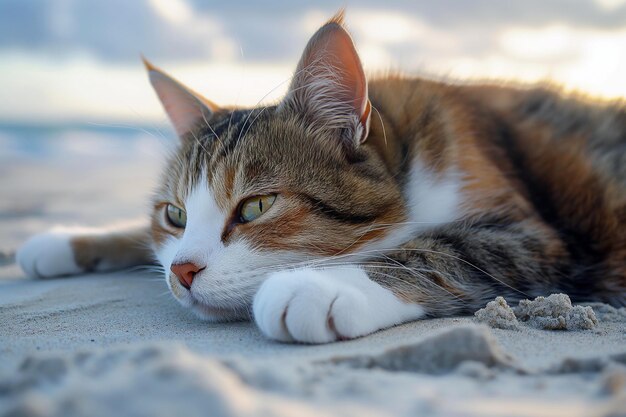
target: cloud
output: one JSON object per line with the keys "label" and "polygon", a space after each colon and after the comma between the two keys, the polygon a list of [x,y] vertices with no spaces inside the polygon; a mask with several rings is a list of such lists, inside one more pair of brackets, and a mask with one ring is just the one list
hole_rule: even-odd
{"label": "cloud", "polygon": [[104,60],[113,61],[137,60],[140,53],[165,59],[184,60],[210,57],[222,59],[231,58],[237,51],[235,44],[223,35],[222,25],[209,14],[197,14],[191,9],[185,11],[186,3],[182,0],[171,1],[141,0],[128,1],[124,0],[34,0],[26,2],[19,0],[3,0],[0,4],[0,49],[24,51],[63,57],[79,54],[91,55]]}
{"label": "cloud", "polygon": [[[109,62],[133,62],[141,52],[157,60],[293,60],[297,56],[313,29],[303,24],[303,16],[316,13],[320,24],[346,3],[342,0],[320,0],[314,3],[291,0],[276,0],[269,2],[246,0],[222,2],[191,0],[1,0],[0,5],[0,50],[18,50],[47,54],[55,57],[76,54],[87,54]],[[420,25],[437,30],[441,38],[453,39],[458,46],[479,53],[493,46],[493,34],[508,26],[523,27],[537,27],[558,24],[580,28],[606,30],[623,26],[626,19],[626,2],[622,0],[528,0],[521,2],[506,2],[499,0],[460,1],[456,0],[388,0],[381,6],[380,0],[361,0],[347,6],[349,27],[358,21],[359,12],[405,17],[396,21],[393,30],[356,33],[356,39],[380,36],[376,44],[394,44],[393,40],[404,37],[402,33],[420,31]]]}
{"label": "cloud", "polygon": [[[186,83],[220,104],[254,105],[271,90],[266,100],[276,100],[285,90],[291,73],[307,40],[319,26],[345,4],[345,0],[319,0],[314,3],[295,0],[213,2],[195,0],[0,0],[0,91],[13,100],[0,101],[0,120],[165,120],[159,104],[149,86],[138,58],[141,52]],[[347,5],[347,22],[367,71],[374,74],[389,69],[412,73],[444,75],[458,79],[499,78],[533,81],[551,78],[568,86],[605,96],[626,96],[626,78],[622,75],[626,66],[626,0],[526,0],[522,2],[505,2],[501,0],[385,0],[360,0]]]}

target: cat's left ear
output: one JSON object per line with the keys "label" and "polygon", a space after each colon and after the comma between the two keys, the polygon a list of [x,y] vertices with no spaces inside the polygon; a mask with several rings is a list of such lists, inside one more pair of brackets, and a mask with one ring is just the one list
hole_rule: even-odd
{"label": "cat's left ear", "polygon": [[331,130],[332,135],[340,135],[344,145],[357,146],[366,141],[369,131],[371,105],[369,101],[367,81],[357,52],[350,36],[343,26],[343,12],[340,12],[316,32],[308,43],[298,65],[287,95],[282,104],[290,107],[305,117],[305,122],[315,130]]}
{"label": "cat's left ear", "polygon": [[217,105],[182,84],[152,64],[144,58],[142,58],[149,75],[149,79],[177,133],[181,138],[201,123],[205,123],[212,113],[219,109]]}

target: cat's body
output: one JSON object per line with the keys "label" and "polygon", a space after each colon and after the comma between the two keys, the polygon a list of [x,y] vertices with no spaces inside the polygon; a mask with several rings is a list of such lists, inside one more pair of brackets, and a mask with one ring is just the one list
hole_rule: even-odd
{"label": "cat's body", "polygon": [[182,140],[180,150],[169,162],[155,199],[151,226],[117,234],[62,231],[36,236],[18,254],[18,261],[30,275],[51,276],[95,270],[117,269],[147,262],[152,254],[141,247],[152,246],[175,298],[207,319],[220,320],[249,317],[250,312],[265,335],[283,341],[323,342],[360,336],[389,326],[427,316],[440,316],[473,312],[498,294],[512,300],[563,291],[576,299],[626,305],[626,110],[622,104],[593,104],[546,90],[479,85],[464,86],[416,79],[385,77],[366,84],[356,53],[338,18],[321,28],[308,45],[286,98],[279,105],[248,110],[220,109],[149,65],[151,80]]}
{"label": "cat's body", "polygon": [[[460,182],[457,221],[421,234],[411,245],[417,248],[450,253],[428,261],[418,256],[408,262],[422,265],[432,263],[432,269],[452,271],[445,266],[456,256],[476,266],[459,264],[453,281],[460,282],[463,275],[468,286],[465,292],[459,284],[448,286],[446,280],[437,283],[465,300],[474,299],[476,304],[465,307],[464,312],[470,312],[497,293],[513,298],[563,291],[579,300],[592,298],[619,304],[626,303],[626,109],[622,103],[595,104],[540,87],[525,89],[487,85],[456,86],[420,80],[388,79],[370,83],[370,96],[373,104],[381,113],[385,122],[387,140],[397,152],[389,170],[405,185],[415,173],[403,174],[403,161],[417,161],[431,173],[455,178]],[[407,123],[406,115],[393,109],[408,107],[420,115]],[[443,303],[440,314],[455,312],[449,303]],[[383,142],[373,126],[372,144]],[[503,282],[499,284],[492,279],[484,280],[486,273]],[[405,196],[410,196],[411,190],[405,189]]]}

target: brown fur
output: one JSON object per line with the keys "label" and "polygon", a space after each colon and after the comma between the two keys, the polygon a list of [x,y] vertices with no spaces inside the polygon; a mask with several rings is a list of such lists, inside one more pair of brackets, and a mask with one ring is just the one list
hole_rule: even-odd
{"label": "brown fur", "polygon": [[[473,311],[498,294],[513,299],[565,291],[577,301],[594,300],[626,305],[626,108],[622,102],[601,103],[578,97],[568,97],[544,87],[524,88],[483,84],[457,85],[414,78],[391,76],[369,81],[369,102],[358,95],[336,114],[311,99],[310,77],[341,78],[332,67],[297,73],[288,97],[278,105],[251,109],[219,109],[212,104],[209,114],[182,138],[180,149],[170,160],[154,200],[151,238],[158,249],[169,235],[181,236],[182,231],[167,224],[164,213],[167,202],[182,206],[193,185],[205,178],[220,209],[230,214],[221,234],[224,245],[243,238],[261,252],[287,250],[325,259],[356,252],[368,243],[382,239],[408,218],[405,186],[414,161],[420,160],[433,174],[443,176],[452,168],[460,173],[463,199],[461,219],[421,233],[398,248],[360,262],[372,278],[407,301],[420,303],[430,315],[439,316]],[[251,223],[238,222],[237,209],[245,198],[272,193],[278,196],[271,210]],[[360,66],[351,54],[351,43],[342,38],[339,53],[349,55],[350,82],[358,86]],[[310,68],[319,39],[314,37],[304,54],[301,70]],[[326,24],[316,37],[340,30],[340,17]],[[361,143],[368,114],[371,118],[366,143]],[[332,95],[336,91],[328,87],[323,94]]]}
{"label": "brown fur", "polygon": [[76,264],[84,271],[93,271],[103,268],[102,262],[108,263],[103,269],[121,269],[140,264],[148,264],[153,262],[154,258],[149,245],[151,241],[148,230],[144,227],[126,229],[116,233],[87,235],[76,237],[70,241]]}
{"label": "brown fur", "polygon": [[[507,269],[489,263],[494,257],[471,257],[476,265],[517,289],[529,288],[536,294],[559,290],[569,291],[576,299],[598,299],[622,305],[626,297],[626,194],[624,173],[619,162],[625,160],[626,134],[626,111],[622,103],[599,103],[559,95],[556,91],[541,89],[525,90],[487,85],[454,86],[417,80],[380,80],[370,84],[372,102],[380,108],[409,108],[424,109],[427,103],[435,109],[429,121],[420,116],[411,119],[388,112],[387,121],[402,138],[423,143],[414,145],[433,167],[451,164],[462,167],[465,178],[468,213],[466,219],[477,231],[482,219],[494,218],[504,228],[513,224],[524,227],[520,237],[504,234],[501,239],[518,239],[531,234],[535,240],[527,264]],[[432,262],[434,269],[449,270],[438,260]],[[502,255],[513,259],[523,251],[509,251]],[[456,254],[469,260],[471,253],[455,250]],[[439,242],[424,242],[417,247],[425,249]],[[392,143],[399,139],[388,134],[386,140]],[[507,99],[491,100],[494,93]],[[439,128],[433,135],[433,126],[439,123]],[[405,91],[414,91],[408,100]],[[512,298],[517,293],[509,288]],[[439,281],[439,286],[451,287]],[[526,270],[537,271],[529,275]]]}
{"label": "brown fur", "polygon": [[[407,299],[432,306],[431,315],[473,310],[498,293],[514,298],[564,290],[577,299],[593,299],[623,304],[626,287],[626,265],[624,180],[603,164],[603,154],[594,154],[586,137],[599,134],[600,122],[589,118],[579,129],[563,132],[549,121],[558,119],[565,106],[578,106],[593,114],[600,105],[616,115],[615,124],[624,123],[624,111],[619,105],[609,106],[560,97],[554,92],[487,86],[455,86],[423,80],[393,77],[370,82],[370,99],[380,118],[374,116],[367,144],[355,149],[352,162],[331,137],[310,137],[298,116],[274,107],[244,113],[225,131],[214,127],[225,124],[230,114],[216,114],[207,122],[221,137],[217,139],[205,125],[189,136],[166,176],[183,186],[170,195],[164,187],[162,201],[183,201],[189,180],[180,181],[181,175],[200,175],[200,167],[208,166],[210,184],[221,207],[233,211],[246,196],[271,192],[280,193],[273,209],[257,221],[235,227],[224,240],[244,238],[266,251],[296,248],[320,257],[357,251],[367,241],[381,238],[388,230],[374,225],[400,223],[406,219],[402,186],[408,171],[404,165],[417,156],[439,173],[454,165],[463,173],[465,221],[433,231],[412,241],[382,262],[432,272],[400,273],[395,268],[384,271],[395,278],[382,277],[383,270],[371,268],[373,277]],[[530,100],[552,103],[549,114],[529,115]],[[489,100],[493,91],[507,96],[507,100]],[[623,152],[623,139],[607,152]],[[434,307],[433,299],[445,307],[445,312]]]}

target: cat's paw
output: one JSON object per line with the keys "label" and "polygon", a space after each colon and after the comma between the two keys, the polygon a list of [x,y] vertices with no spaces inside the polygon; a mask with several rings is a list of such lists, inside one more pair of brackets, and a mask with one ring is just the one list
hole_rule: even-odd
{"label": "cat's paw", "polygon": [[54,231],[48,232],[36,235],[27,240],[19,249],[16,254],[16,260],[18,264],[27,275],[36,278],[47,278],[77,274],[83,272],[76,262],[73,249],[71,245],[72,233],[60,230]]}
{"label": "cat's paw", "polygon": [[371,281],[363,270],[358,268],[337,268],[321,270],[304,269],[291,271],[282,271],[270,275],[260,288],[254,299],[253,308],[255,320],[262,333],[269,338],[285,342],[324,343],[359,337],[390,326],[418,318],[423,315],[423,311],[419,306],[406,304],[400,300],[390,291]]}

